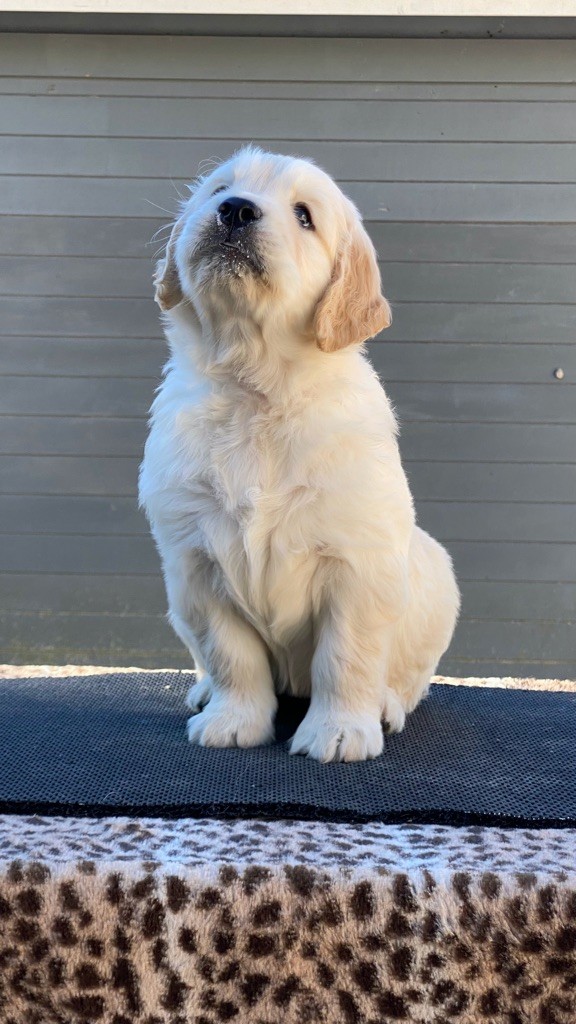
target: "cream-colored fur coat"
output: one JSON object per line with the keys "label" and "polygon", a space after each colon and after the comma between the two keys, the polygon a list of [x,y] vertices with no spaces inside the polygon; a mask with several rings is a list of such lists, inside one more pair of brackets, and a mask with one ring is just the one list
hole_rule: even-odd
{"label": "cream-colored fur coat", "polygon": [[412,501],[399,456],[395,418],[383,388],[363,353],[362,343],[390,323],[390,308],[382,295],[375,254],[356,209],[324,172],[307,162],[247,148],[197,183],[176,224],[155,281],[172,355],[151,413],[151,426],[140,477],[140,496],[161,556],[172,625],[194,657],[199,679],[190,692],[189,740],[212,746],[254,746],[271,740],[277,691],[311,696],[310,708],[290,748],[324,761],[372,758],[383,751],[382,721],[396,731],[423,695],[440,657],[450,642],[460,601],[449,556],[439,544],[416,526]]}

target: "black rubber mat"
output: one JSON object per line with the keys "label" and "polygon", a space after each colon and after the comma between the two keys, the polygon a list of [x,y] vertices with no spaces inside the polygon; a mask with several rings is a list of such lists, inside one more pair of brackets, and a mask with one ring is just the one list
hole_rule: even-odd
{"label": "black rubber mat", "polygon": [[174,673],[0,680],[0,812],[72,815],[135,814],[168,817],[245,817],[292,818],[353,822],[379,821],[520,827],[576,827],[576,693],[541,692],[434,685],[428,698],[409,716],[404,733],[386,739],[384,755],[366,763],[322,765],[305,757],[287,755],[287,741],[306,711],[306,701],[282,699],[277,722],[277,743],[265,748],[217,750],[191,746],[187,741],[185,696],[192,677]]}

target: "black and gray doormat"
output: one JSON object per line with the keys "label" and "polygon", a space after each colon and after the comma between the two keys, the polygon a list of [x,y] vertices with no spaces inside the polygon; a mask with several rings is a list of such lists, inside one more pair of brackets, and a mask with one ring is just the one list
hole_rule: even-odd
{"label": "black and gray doormat", "polygon": [[404,733],[387,738],[381,757],[364,763],[322,765],[303,756],[289,756],[287,742],[307,709],[307,702],[290,698],[281,699],[275,745],[248,750],[200,748],[187,743],[185,696],[192,677],[175,672],[0,680],[0,812],[78,816],[123,815],[212,818],[289,818],[343,822],[403,822],[541,828],[576,827],[576,693],[529,691],[434,684],[428,698],[408,717]]}

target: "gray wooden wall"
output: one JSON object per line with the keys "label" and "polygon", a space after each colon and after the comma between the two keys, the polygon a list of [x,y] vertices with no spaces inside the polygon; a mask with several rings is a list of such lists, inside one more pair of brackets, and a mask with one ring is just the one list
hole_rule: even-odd
{"label": "gray wooden wall", "polygon": [[200,160],[227,156],[241,141],[254,140],[274,150],[312,156],[335,175],[362,210],[381,259],[385,289],[394,307],[394,327],[370,349],[402,422],[401,447],[422,524],[449,544],[465,595],[462,622],[442,669],[447,673],[574,677],[576,581],[576,366],[575,269],[576,213],[576,42],[553,40],[250,39],[29,34],[0,38],[0,188],[1,334],[0,502],[1,660],[186,666],[188,657],[164,621],[165,601],[156,553],[136,504],[137,469],[145,435],[146,416],[165,354],[150,285],[153,234],[175,209],[178,187],[195,176]]}

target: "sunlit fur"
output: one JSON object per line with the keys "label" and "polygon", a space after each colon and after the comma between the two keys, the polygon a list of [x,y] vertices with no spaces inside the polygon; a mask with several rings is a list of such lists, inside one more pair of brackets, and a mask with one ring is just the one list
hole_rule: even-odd
{"label": "sunlit fur", "polygon": [[[449,556],[441,546],[416,526],[412,500],[398,454],[396,420],[383,388],[363,353],[362,343],[390,323],[390,307],[381,295],[376,256],[356,210],[328,175],[307,161],[267,154],[249,147],[196,183],[178,219],[156,277],[156,298],[162,308],[171,355],[151,413],[151,426],[140,477],[140,497],[161,556],[172,626],[191,652],[199,676],[190,693],[189,739],[205,745],[249,747],[271,740],[278,690],[311,696],[310,708],[290,747],[323,761],[373,758],[383,750],[382,719],[395,731],[423,696],[440,657],[450,642],[460,601]],[[251,199],[263,213],[255,225],[237,232],[238,253],[223,250],[216,209],[229,195]],[[309,206],[315,230],[302,228],[293,210],[298,202]]]}

